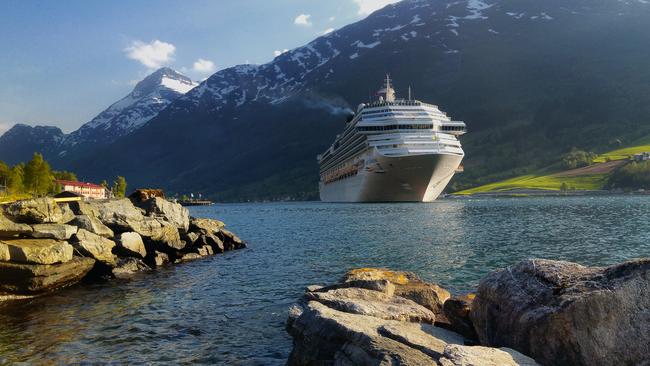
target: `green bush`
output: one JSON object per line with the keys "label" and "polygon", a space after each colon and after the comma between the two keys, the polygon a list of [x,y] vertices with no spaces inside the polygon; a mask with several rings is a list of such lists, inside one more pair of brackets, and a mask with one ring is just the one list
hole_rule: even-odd
{"label": "green bush", "polygon": [[596,157],[597,155],[592,152],[588,152],[580,150],[574,148],[571,152],[565,155],[562,160],[563,167],[566,169],[574,169],[591,165]]}
{"label": "green bush", "polygon": [[609,188],[618,189],[650,189],[650,161],[646,161],[642,162],[632,162],[625,165],[614,172],[611,176],[608,183]]}

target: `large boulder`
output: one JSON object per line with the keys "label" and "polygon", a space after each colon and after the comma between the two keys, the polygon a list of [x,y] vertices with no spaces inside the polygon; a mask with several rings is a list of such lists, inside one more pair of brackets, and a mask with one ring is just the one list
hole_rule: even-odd
{"label": "large boulder", "polygon": [[350,313],[372,316],[383,319],[389,319],[413,322],[435,323],[435,315],[428,309],[408,299],[393,295],[392,291],[383,292],[361,288],[341,288],[339,289],[334,289],[324,292],[320,290],[313,292],[307,292],[305,295],[308,301],[314,300],[334,309]]}
{"label": "large boulder", "polygon": [[410,299],[434,312],[437,315],[441,315],[444,302],[451,296],[448,291],[437,285],[425,282],[420,279],[414,274],[410,272],[393,271],[381,268],[361,268],[352,270],[345,274],[342,280],[343,282],[360,281],[378,281],[387,280],[395,285],[395,295]]}
{"label": "large boulder", "polygon": [[67,240],[71,238],[77,231],[77,227],[72,225],[62,224],[32,224],[33,231],[28,235],[34,238],[41,238],[63,240]]}
{"label": "large boulder", "polygon": [[[152,228],[152,220],[145,220],[142,210],[134,206],[129,199],[115,199],[111,200],[93,201],[73,204],[73,209],[77,215],[82,215],[95,216],[104,224],[113,230],[118,232],[135,231],[141,233],[146,236],[150,236]],[[157,222],[153,222],[154,229],[161,226]]]}
{"label": "large boulder", "polygon": [[0,293],[17,294],[22,294],[27,295],[50,291],[74,284],[83,278],[92,268],[95,261],[91,258],[76,257],[64,263],[60,264],[41,265],[37,264],[25,264],[0,262]]}
{"label": "large boulder", "polygon": [[147,215],[159,219],[160,221],[167,222],[184,232],[188,231],[190,223],[189,211],[180,204],[171,202],[161,197],[154,197],[147,200],[135,203],[137,206],[145,210]]}
{"label": "large boulder", "polygon": [[0,240],[0,261],[21,263],[44,264],[64,263],[70,261],[73,256],[73,249],[68,242],[50,239],[11,239],[9,240]]}
{"label": "large boulder", "polygon": [[101,222],[98,218],[94,216],[84,215],[77,215],[71,224],[76,226],[81,229],[84,229],[98,235],[109,239],[114,237],[114,232],[108,227]]}
{"label": "large boulder", "polygon": [[32,224],[53,223],[63,223],[71,220],[68,213],[67,215],[52,198],[46,197],[40,198],[17,201],[8,205],[6,209],[6,214],[14,221],[20,223]]}
{"label": "large boulder", "polygon": [[513,348],[530,356],[544,365],[633,365],[648,364],[650,349],[650,259],[637,260],[610,267],[587,267],[568,262],[537,259],[524,261],[505,269],[493,272],[481,280],[471,311],[471,318],[480,340],[483,345]]}
{"label": "large boulder", "polygon": [[181,250],[185,247],[186,243],[181,239],[180,234],[177,228],[170,224],[166,223],[155,233],[150,238],[156,247],[162,251],[169,252],[173,252]]}
{"label": "large boulder", "polygon": [[116,238],[117,244],[115,250],[118,255],[138,258],[143,259],[147,254],[146,249],[142,237],[138,233],[132,232],[120,233]]}
{"label": "large boulder", "polygon": [[466,346],[455,344],[450,344],[445,347],[443,356],[438,362],[443,366],[538,366],[538,364],[532,359],[514,350],[506,348],[494,348],[478,346]]}
{"label": "large boulder", "polygon": [[388,320],[375,317],[338,311],[316,301],[310,301],[301,308],[293,310],[295,319],[287,329],[294,339],[294,346],[287,363],[289,365],[318,365],[322,364],[351,365],[437,365],[436,360],[441,356],[448,341],[462,342],[462,338],[444,330],[430,325]]}
{"label": "large boulder", "polygon": [[12,238],[21,235],[29,235],[33,230],[31,226],[26,224],[15,223],[6,217],[4,213],[0,212],[0,238]]}
{"label": "large boulder", "polygon": [[116,257],[113,255],[112,250],[115,246],[115,242],[95,234],[84,229],[79,229],[77,233],[73,236],[72,241],[74,246],[82,255],[91,257],[107,266],[114,267],[116,266]]}

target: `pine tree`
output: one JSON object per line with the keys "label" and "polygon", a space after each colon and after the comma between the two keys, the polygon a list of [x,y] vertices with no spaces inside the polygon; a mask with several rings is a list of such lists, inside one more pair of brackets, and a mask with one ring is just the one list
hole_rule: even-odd
{"label": "pine tree", "polygon": [[49,164],[44,160],[42,155],[35,152],[33,158],[27,164],[24,169],[24,185],[27,191],[35,195],[41,196],[47,194],[53,187],[53,178]]}
{"label": "pine tree", "polygon": [[10,178],[8,183],[9,193],[16,194],[24,192],[24,166],[22,163],[14,166],[11,171]]}
{"label": "pine tree", "polygon": [[1,161],[0,162],[0,193],[1,193],[8,188],[11,175],[11,170],[9,166],[5,163]]}
{"label": "pine tree", "polygon": [[112,187],[112,191],[115,197],[116,197],[120,198],[125,197],[126,193],[127,185],[125,178],[121,176],[118,176],[114,182]]}

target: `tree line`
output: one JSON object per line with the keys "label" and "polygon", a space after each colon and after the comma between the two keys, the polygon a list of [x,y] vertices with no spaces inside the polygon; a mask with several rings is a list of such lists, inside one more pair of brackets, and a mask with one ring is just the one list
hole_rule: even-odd
{"label": "tree line", "polygon": [[[0,194],[9,195],[23,195],[42,196],[59,193],[62,189],[56,181],[59,180],[78,181],[76,174],[72,172],[52,170],[49,164],[40,153],[34,153],[32,159],[26,163],[21,162],[11,167],[3,161],[0,161]],[[106,179],[100,184],[111,191],[115,197],[124,197],[126,193],[127,183],[124,177],[118,176],[110,187]]]}

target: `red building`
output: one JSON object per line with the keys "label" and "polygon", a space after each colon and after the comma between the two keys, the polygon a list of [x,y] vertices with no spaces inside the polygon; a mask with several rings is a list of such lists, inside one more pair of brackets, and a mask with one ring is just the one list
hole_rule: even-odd
{"label": "red building", "polygon": [[70,181],[64,180],[57,180],[56,182],[61,186],[63,191],[67,191],[76,193],[82,195],[87,198],[98,199],[104,199],[108,198],[108,192],[106,188],[102,186],[91,183]]}

